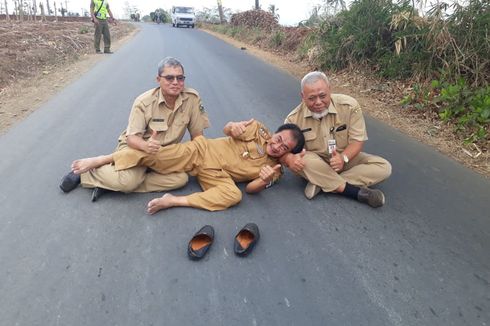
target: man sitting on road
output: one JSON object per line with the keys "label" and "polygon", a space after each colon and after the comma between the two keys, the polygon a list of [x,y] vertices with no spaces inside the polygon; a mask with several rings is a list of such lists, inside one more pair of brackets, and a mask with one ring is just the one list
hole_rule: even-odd
{"label": "man sitting on road", "polygon": [[[251,193],[259,192],[273,184],[280,176],[282,172],[278,159],[286,153],[299,153],[304,145],[304,136],[300,129],[295,124],[286,124],[279,127],[275,134],[271,135],[264,125],[252,119],[248,121],[230,122],[224,127],[224,133],[229,136],[210,140],[200,135],[187,143],[170,145],[160,148],[157,153],[149,153],[129,148],[117,151],[112,154],[74,161],[72,165],[73,173],[78,174],[107,164],[114,163],[114,170],[119,171],[140,166],[145,166],[162,173],[188,172],[196,178],[204,191],[184,196],[175,196],[167,193],[160,198],[154,199],[148,203],[147,213],[153,214],[160,210],[176,206],[187,206],[204,209],[211,211],[222,210],[237,204],[241,201],[242,195],[235,182],[243,182],[250,181],[246,187],[246,192]],[[151,138],[158,136],[156,130]]]}
{"label": "man sitting on road", "polygon": [[[174,58],[168,57],[159,62],[157,80],[159,87],[150,90],[137,97],[133,105],[129,118],[127,129],[120,135],[116,151],[122,150],[129,147],[150,154],[156,153],[160,147],[181,142],[187,128],[192,139],[203,134],[203,130],[209,126],[208,118],[201,103],[200,95],[193,89],[184,87],[184,68],[180,62]],[[142,166],[136,167],[122,171],[116,171],[113,165],[107,164],[94,169],[88,170],[80,175],[71,172],[63,178],[60,187],[65,193],[73,190],[80,182],[84,188],[94,188],[92,195],[92,201],[96,201],[106,190],[128,192],[144,192],[165,191],[183,187],[188,181],[188,175],[182,171],[166,174],[162,174]],[[159,132],[155,137],[151,137],[153,131]]]}
{"label": "man sitting on road", "polygon": [[330,84],[325,74],[321,72],[315,71],[307,74],[301,81],[301,89],[302,103],[286,116],[285,122],[297,124],[305,134],[305,147],[306,151],[296,155],[289,154],[283,157],[282,162],[293,171],[299,174],[309,181],[305,189],[305,196],[310,200],[321,191],[337,193],[357,200],[373,207],[378,207],[384,205],[386,196],[379,190],[367,188],[388,178],[391,173],[391,166],[388,161],[380,157],[361,152],[364,143],[367,139],[367,135],[363,116],[360,106],[356,100],[349,96],[340,94],[331,94]]}

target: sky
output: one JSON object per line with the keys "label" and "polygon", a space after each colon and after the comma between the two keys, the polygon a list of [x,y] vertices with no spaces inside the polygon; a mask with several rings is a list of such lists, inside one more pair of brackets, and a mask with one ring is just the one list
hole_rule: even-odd
{"label": "sky", "polygon": [[[198,10],[204,7],[212,8],[217,6],[217,0],[108,0],[112,13],[118,18],[124,18],[124,9],[126,1],[132,5],[136,5],[143,16],[153,11],[157,8],[161,8],[168,10],[173,6],[179,5],[182,6],[191,6]],[[301,21],[309,18],[309,14],[315,5],[322,3],[322,0],[260,0],[261,9],[267,10],[270,4],[274,4],[278,10],[280,24],[294,26]],[[255,0],[222,0],[223,7],[232,9],[232,12],[249,10],[253,8],[255,4]],[[91,0],[49,0],[52,8],[53,2],[56,1],[58,8],[60,3],[64,5],[66,1],[69,11],[81,13],[83,9],[87,11]],[[9,0],[9,12],[12,12],[13,4],[13,0]],[[37,2],[41,1],[45,2],[45,0],[37,0]]]}

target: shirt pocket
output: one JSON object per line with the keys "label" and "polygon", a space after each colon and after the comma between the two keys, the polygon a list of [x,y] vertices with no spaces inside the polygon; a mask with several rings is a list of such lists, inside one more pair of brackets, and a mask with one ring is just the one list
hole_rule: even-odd
{"label": "shirt pocket", "polygon": [[175,118],[174,122],[176,125],[183,126],[181,125],[187,126],[189,124],[190,118],[191,117],[187,116],[182,115]]}
{"label": "shirt pocket", "polygon": [[348,143],[348,130],[346,129],[344,130],[335,132],[335,136],[336,144],[338,150],[342,151],[347,147]]}
{"label": "shirt pocket", "polygon": [[266,150],[266,145],[262,146],[259,144],[255,142],[247,142],[246,147],[246,151],[241,155],[245,158],[254,159],[258,159],[264,157]]}
{"label": "shirt pocket", "polygon": [[305,148],[309,151],[316,151],[321,150],[321,149],[317,133],[316,133],[313,131],[306,131],[308,132],[304,133],[305,141]]}
{"label": "shirt pocket", "polygon": [[151,120],[149,123],[149,128],[158,132],[166,131],[168,130],[168,126],[166,122],[164,121],[159,121]]}

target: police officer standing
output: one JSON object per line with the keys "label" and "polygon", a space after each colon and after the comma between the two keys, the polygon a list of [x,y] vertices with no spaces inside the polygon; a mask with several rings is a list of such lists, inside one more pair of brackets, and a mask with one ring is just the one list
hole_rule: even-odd
{"label": "police officer standing", "polygon": [[304,131],[306,152],[294,155],[288,153],[281,161],[294,172],[299,174],[309,181],[305,189],[305,195],[309,200],[316,196],[320,191],[338,193],[375,207],[383,206],[385,202],[385,196],[380,190],[367,188],[388,178],[391,174],[391,164],[384,158],[362,152],[364,142],[368,139],[365,124],[360,105],[354,98],[346,95],[331,93],[330,84],[325,74],[316,70],[305,75],[301,82],[301,89],[302,103],[287,115],[285,122],[297,124]]}
{"label": "police officer standing", "polygon": [[[101,53],[100,46],[100,41],[103,34],[104,46],[104,53],[108,54],[112,53],[110,49],[111,44],[111,40],[108,21],[115,24],[116,22],[110,9],[107,0],[91,0],[90,6],[90,10],[92,21],[95,25],[94,42],[95,49],[96,53]],[[109,18],[106,16],[109,15]]]}
{"label": "police officer standing", "polygon": [[[168,57],[159,62],[157,80],[159,87],[151,89],[137,97],[133,105],[129,118],[127,129],[120,134],[116,151],[122,150],[129,147],[150,154],[157,153],[160,147],[181,142],[187,129],[192,139],[203,134],[203,130],[209,127],[208,117],[202,105],[199,94],[193,89],[184,87],[185,76],[182,64],[176,58]],[[145,167],[136,167],[122,171],[116,171],[113,164],[105,164],[95,169],[91,169],[80,175],[71,172],[63,177],[60,187],[64,192],[68,192],[77,187],[80,182],[84,188],[94,188],[91,201],[95,201],[108,190],[126,192],[146,192],[165,191],[182,187],[188,182],[188,175],[183,172],[162,174]]]}

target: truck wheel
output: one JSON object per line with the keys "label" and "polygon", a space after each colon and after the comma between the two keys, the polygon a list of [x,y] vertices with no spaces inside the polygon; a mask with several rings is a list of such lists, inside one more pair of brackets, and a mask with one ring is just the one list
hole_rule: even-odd
{"label": "truck wheel", "polygon": [[193,30],[195,26],[193,23],[192,26]]}

